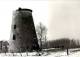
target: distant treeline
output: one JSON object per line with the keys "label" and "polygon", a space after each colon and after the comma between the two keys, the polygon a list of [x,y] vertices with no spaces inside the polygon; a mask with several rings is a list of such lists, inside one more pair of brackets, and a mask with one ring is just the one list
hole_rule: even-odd
{"label": "distant treeline", "polygon": [[[80,44],[79,40],[70,39],[66,38],[63,38],[54,40],[50,41],[47,41],[42,43],[42,49],[55,48],[67,49],[72,48],[80,48]],[[4,53],[8,52],[9,45],[8,41],[0,41],[0,53],[4,52],[2,53],[6,52]]]}
{"label": "distant treeline", "polygon": [[64,49],[69,48],[79,48],[80,46],[80,45],[79,41],[73,39],[63,38],[62,39],[58,39],[50,41],[47,41],[47,42],[43,44],[43,48],[60,48]]}

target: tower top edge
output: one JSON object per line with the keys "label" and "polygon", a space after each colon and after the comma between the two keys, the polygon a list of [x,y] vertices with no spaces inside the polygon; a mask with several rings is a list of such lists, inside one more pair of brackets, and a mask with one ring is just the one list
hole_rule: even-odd
{"label": "tower top edge", "polygon": [[23,8],[19,8],[15,11],[28,11],[32,12],[32,10],[31,9]]}

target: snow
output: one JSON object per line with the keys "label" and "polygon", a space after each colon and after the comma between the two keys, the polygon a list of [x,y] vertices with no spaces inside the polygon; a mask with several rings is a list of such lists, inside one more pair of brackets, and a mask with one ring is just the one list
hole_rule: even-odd
{"label": "snow", "polygon": [[[58,51],[50,51],[46,52],[47,50],[51,50],[49,49],[44,49],[44,51],[40,52],[31,52],[19,53],[5,53],[7,54],[3,53],[0,53],[0,57],[27,57],[25,56],[32,57],[79,57],[80,55],[80,48],[75,48],[77,49],[69,49],[69,55],[67,55],[66,50]],[[42,56],[37,56],[40,54]],[[50,48],[53,49],[55,48]]]}

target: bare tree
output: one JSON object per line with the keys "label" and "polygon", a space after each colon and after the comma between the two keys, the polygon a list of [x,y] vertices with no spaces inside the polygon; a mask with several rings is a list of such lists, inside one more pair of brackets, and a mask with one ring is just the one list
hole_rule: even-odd
{"label": "bare tree", "polygon": [[45,42],[47,32],[47,28],[41,23],[38,23],[40,24],[36,26],[36,31],[39,43],[39,44],[42,51],[42,45],[44,40]]}

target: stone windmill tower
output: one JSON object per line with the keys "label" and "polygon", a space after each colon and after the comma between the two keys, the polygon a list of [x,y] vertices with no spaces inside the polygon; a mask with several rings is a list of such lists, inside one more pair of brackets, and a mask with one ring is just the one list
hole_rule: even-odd
{"label": "stone windmill tower", "polygon": [[24,9],[20,8],[16,10],[13,15],[12,25],[11,30],[12,31],[11,34],[10,43],[9,50],[12,52],[25,52],[27,50],[31,51],[34,50],[38,50],[39,48],[38,42],[35,29],[32,15],[32,10],[31,9],[27,9],[23,8]]}

